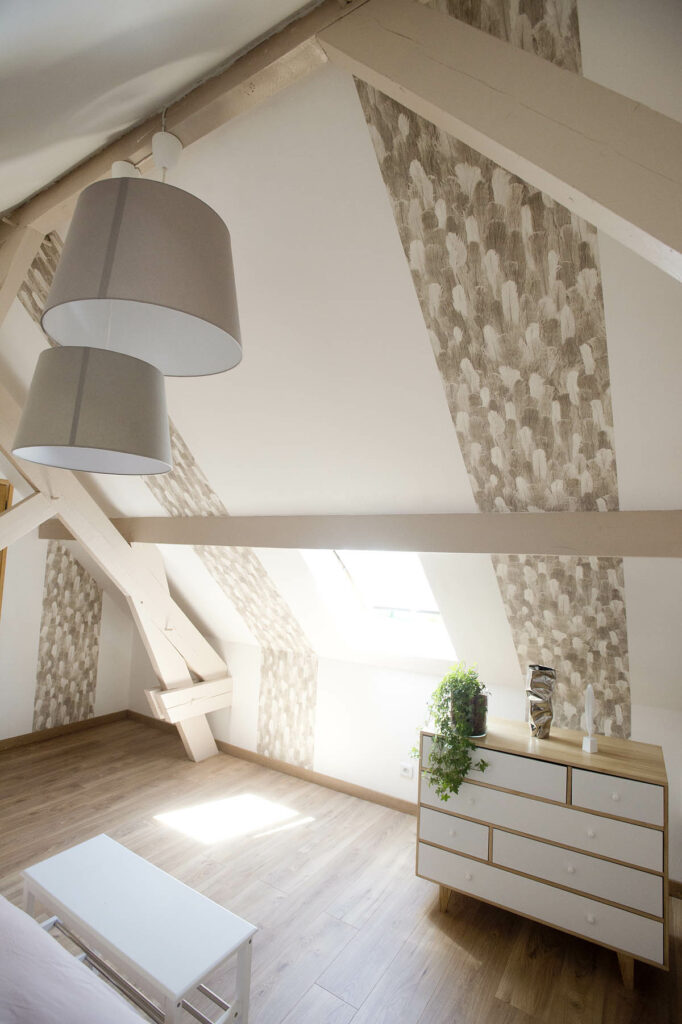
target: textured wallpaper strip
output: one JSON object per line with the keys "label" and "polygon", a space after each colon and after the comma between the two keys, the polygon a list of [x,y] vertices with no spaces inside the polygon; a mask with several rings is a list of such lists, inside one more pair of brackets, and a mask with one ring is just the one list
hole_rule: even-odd
{"label": "textured wallpaper strip", "polygon": [[38,664],[34,705],[33,729],[37,730],[83,720],[94,716],[94,711],[102,604],[102,592],[98,585],[60,542],[48,542],[40,633]]}
{"label": "textured wallpaper strip", "polygon": [[[195,546],[196,553],[239,613],[261,647],[261,678],[258,721],[258,751],[268,756],[306,767],[313,768],[314,744],[314,725],[317,690],[317,659],[301,627],[252,549],[247,547]],[[227,511],[209,483],[177,429],[171,424],[171,440],[174,468],[169,474],[145,478],[149,489],[170,515],[228,515]]]}
{"label": "textured wallpaper strip", "polygon": [[[596,230],[545,195],[364,83],[356,84],[419,299],[474,495],[481,511],[609,510],[619,507],[608,362]],[[492,558],[523,675],[529,662],[538,661],[556,666],[560,678],[554,721],[565,727],[578,725],[586,682],[595,685],[601,731],[619,735],[629,734],[630,706],[627,641],[622,564],[618,558]]]}
{"label": "textured wallpaper strip", "polygon": [[426,0],[427,5],[463,21],[472,26],[546,59],[568,70],[581,72],[580,43],[576,0]]}
{"label": "textured wallpaper strip", "polygon": [[17,294],[19,299],[31,317],[39,323],[62,250],[63,244],[58,234],[52,233],[45,237]]}

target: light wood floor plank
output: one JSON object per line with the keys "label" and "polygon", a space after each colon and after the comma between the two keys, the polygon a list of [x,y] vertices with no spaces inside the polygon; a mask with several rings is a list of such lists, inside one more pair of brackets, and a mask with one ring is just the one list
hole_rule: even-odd
{"label": "light wood floor plank", "polygon": [[[626,1024],[676,1024],[681,1018],[682,902],[673,900],[670,974],[637,964],[635,993],[624,992],[614,954],[462,895],[452,894],[447,915],[439,913],[437,887],[414,876],[414,818],[226,755],[196,765],[186,759],[179,738],[132,721],[120,721],[34,745],[0,752],[0,893],[20,903],[22,868],[102,831],[258,926],[253,956],[252,1024]],[[181,831],[158,816],[189,811],[196,821]],[[288,816],[278,822],[258,821],[258,808],[272,813],[274,803]],[[232,967],[210,979],[219,991],[233,979]],[[211,837],[195,831],[197,819],[219,829]],[[197,995],[196,1004],[207,1013],[211,1006]]]}
{"label": "light wood floor plank", "polygon": [[325,990],[314,984],[285,1019],[282,1024],[350,1024],[355,1014],[355,1010]]}

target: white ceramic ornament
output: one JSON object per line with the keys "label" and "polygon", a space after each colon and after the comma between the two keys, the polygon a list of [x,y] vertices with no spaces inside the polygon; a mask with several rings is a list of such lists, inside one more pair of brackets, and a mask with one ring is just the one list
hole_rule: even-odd
{"label": "white ceramic ornament", "polygon": [[595,753],[598,749],[598,740],[592,735],[594,724],[594,693],[592,684],[587,685],[585,697],[585,714],[587,734],[583,739],[582,746],[583,751],[590,753]]}

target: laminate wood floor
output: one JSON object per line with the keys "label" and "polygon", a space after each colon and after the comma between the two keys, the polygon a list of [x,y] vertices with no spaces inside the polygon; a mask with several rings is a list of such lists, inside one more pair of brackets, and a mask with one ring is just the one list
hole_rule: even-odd
{"label": "laminate wood floor", "polygon": [[[176,737],[127,720],[0,754],[0,892],[18,904],[21,900],[20,869],[103,831],[147,859],[260,927],[254,942],[251,1023],[256,1024],[574,1024],[673,1024],[682,1020],[680,970],[682,963],[682,903],[673,899],[672,970],[668,974],[638,963],[635,993],[623,991],[615,954],[466,897],[452,896],[447,914],[439,914],[437,887],[414,876],[415,818],[224,755],[198,765],[188,762]],[[213,979],[216,988],[229,984],[228,972]]]}

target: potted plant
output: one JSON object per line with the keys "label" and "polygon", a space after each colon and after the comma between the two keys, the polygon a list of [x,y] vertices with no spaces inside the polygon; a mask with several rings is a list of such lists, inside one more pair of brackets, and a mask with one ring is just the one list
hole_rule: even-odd
{"label": "potted plant", "polygon": [[472,739],[486,734],[487,704],[488,694],[475,668],[467,668],[464,662],[460,662],[444,677],[432,695],[428,707],[435,733],[426,768],[429,772],[430,780],[437,794],[443,801],[447,801],[450,795],[458,793],[462,782],[472,769],[483,772],[489,766],[485,760],[480,759],[474,763],[472,755],[478,749]]}

